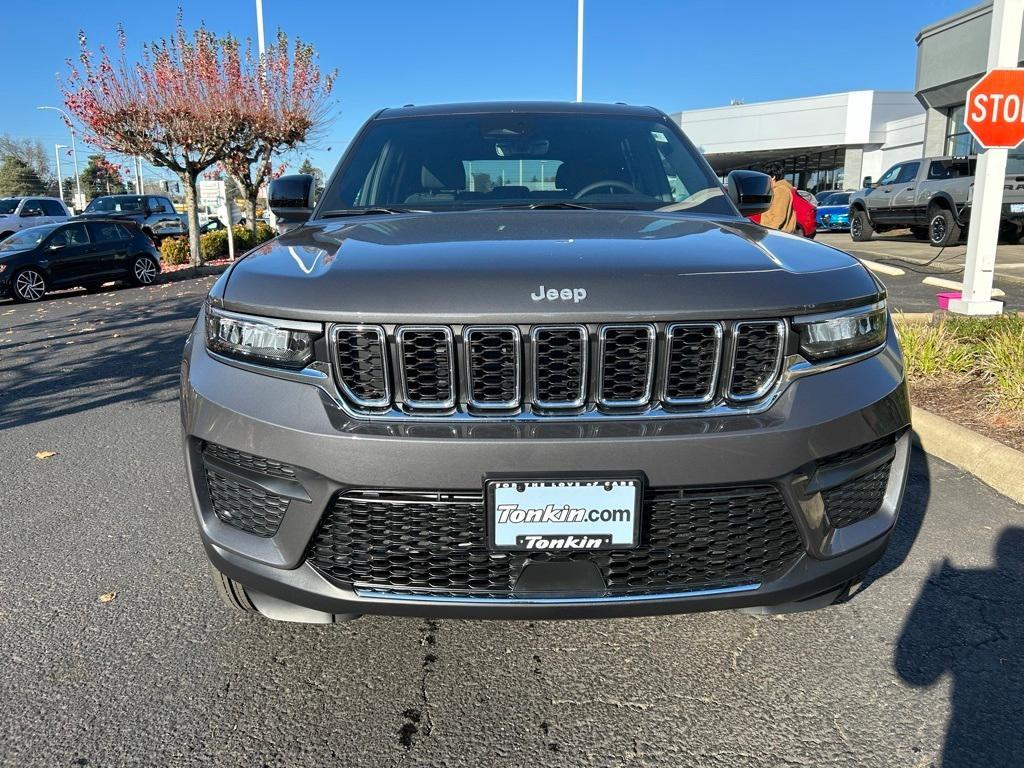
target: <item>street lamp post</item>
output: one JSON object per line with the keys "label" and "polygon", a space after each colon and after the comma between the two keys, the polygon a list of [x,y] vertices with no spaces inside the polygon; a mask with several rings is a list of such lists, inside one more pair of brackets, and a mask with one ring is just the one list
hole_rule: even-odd
{"label": "street lamp post", "polygon": [[256,6],[257,26],[258,44],[258,48],[261,60],[265,53],[264,26],[263,17],[262,0],[255,0]]}
{"label": "street lamp post", "polygon": [[59,196],[62,202],[64,201],[64,197],[60,156],[60,150],[68,148],[68,145],[55,144],[55,153],[57,176]]}
{"label": "street lamp post", "polygon": [[75,173],[74,172],[76,187],[76,206],[84,202],[82,196],[77,155],[77,149],[75,131],[71,120],[67,113],[58,108],[50,106],[39,106],[38,109],[43,110],[50,110],[58,112],[64,119],[69,128],[72,142],[71,146]]}
{"label": "street lamp post", "polygon": [[577,59],[576,102],[582,102],[583,98],[583,28],[584,6],[584,0],[578,0],[577,31]]}

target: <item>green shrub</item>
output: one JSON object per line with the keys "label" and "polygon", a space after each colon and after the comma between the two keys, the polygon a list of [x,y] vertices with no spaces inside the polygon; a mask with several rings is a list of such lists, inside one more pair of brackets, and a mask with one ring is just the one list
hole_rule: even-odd
{"label": "green shrub", "polygon": [[963,374],[971,371],[975,364],[975,357],[970,349],[960,343],[944,324],[937,325],[897,324],[898,334],[902,346],[908,377],[928,377],[946,374]]}
{"label": "green shrub", "polygon": [[272,227],[263,222],[257,222],[256,229],[256,244],[260,244],[269,240],[276,236],[276,233]]}
{"label": "green shrub", "polygon": [[248,226],[234,225],[232,229],[236,256],[246,252],[255,246],[253,235]]}
{"label": "green shrub", "polygon": [[189,244],[187,238],[179,237],[173,238],[165,238],[161,243],[160,250],[163,263],[170,266],[190,263],[190,253]]}
{"label": "green shrub", "polygon": [[228,247],[227,234],[225,230],[215,230],[201,235],[199,245],[201,258],[205,261],[208,261],[225,257],[228,253]]}
{"label": "green shrub", "polygon": [[1009,322],[1005,327],[999,328],[980,344],[980,368],[984,377],[994,384],[999,393],[999,399],[1004,406],[1017,411],[1024,411],[1024,323],[1015,328]]}

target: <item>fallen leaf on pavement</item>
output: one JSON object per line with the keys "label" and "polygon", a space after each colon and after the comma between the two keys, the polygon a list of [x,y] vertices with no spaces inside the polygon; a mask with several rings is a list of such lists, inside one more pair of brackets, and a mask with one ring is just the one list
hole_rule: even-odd
{"label": "fallen leaf on pavement", "polygon": [[102,594],[98,597],[100,603],[108,603],[112,601],[118,596],[116,591],[106,593]]}
{"label": "fallen leaf on pavement", "polygon": [[57,452],[51,451],[40,451],[35,454],[35,458],[42,460],[48,459],[57,455]]}

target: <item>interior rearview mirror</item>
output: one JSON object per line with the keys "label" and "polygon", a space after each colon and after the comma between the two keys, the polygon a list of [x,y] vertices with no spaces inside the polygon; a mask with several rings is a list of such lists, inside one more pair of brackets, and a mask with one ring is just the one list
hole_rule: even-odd
{"label": "interior rearview mirror", "polygon": [[307,221],[311,215],[314,205],[314,177],[307,174],[296,174],[283,176],[270,182],[268,193],[268,203],[271,210],[278,221],[294,225]]}
{"label": "interior rearview mirror", "polygon": [[727,186],[729,197],[742,215],[746,216],[763,213],[770,207],[772,200],[772,181],[770,176],[759,172],[747,170],[737,170],[729,173],[727,180]]}

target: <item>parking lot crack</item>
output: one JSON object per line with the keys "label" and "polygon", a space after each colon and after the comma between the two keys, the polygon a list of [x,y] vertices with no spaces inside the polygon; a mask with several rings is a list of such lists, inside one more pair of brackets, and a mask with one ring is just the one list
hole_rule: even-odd
{"label": "parking lot crack", "polygon": [[424,651],[423,654],[419,679],[419,706],[408,708],[401,713],[405,721],[399,729],[399,743],[407,750],[411,750],[419,736],[429,737],[433,729],[429,688],[429,680],[438,658],[436,653],[438,622],[429,618],[424,622],[423,633],[420,643]]}

